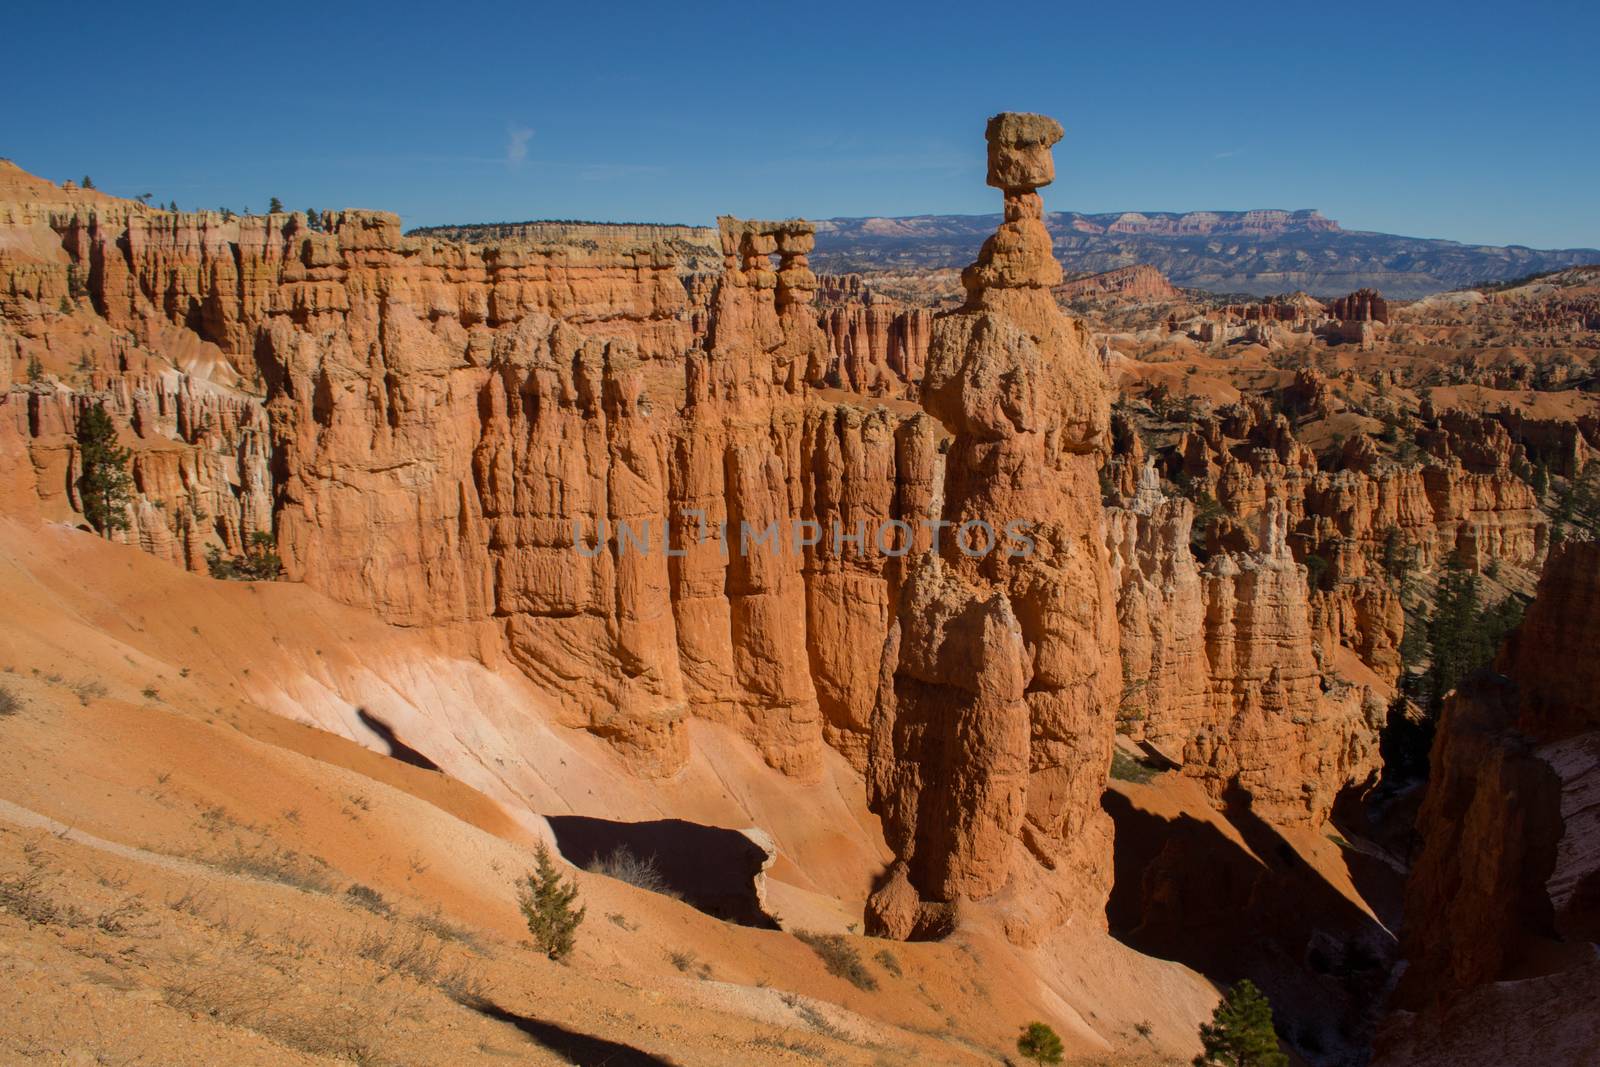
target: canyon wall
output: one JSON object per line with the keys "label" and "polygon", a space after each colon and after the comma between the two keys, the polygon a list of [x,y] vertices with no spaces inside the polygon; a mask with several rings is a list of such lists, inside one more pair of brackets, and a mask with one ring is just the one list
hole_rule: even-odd
{"label": "canyon wall", "polygon": [[[1202,779],[1219,803],[1242,789],[1271,817],[1314,822],[1371,761],[1361,702],[1333,689],[1316,606],[1289,551],[1296,496],[1268,507],[1264,473],[1232,473],[1266,524],[1203,565],[1185,553],[1187,515],[1176,501],[1103,514],[1098,471],[1109,449],[1109,388],[1087,330],[1056,307],[1060,279],[1036,190],[1053,178],[1054,122],[1011,114],[990,123],[990,181],[1005,193],[1004,221],[963,276],[965,305],[945,314],[893,305],[843,283],[819,304],[809,223],[719,219],[713,270],[688,271],[680,252],[643,232],[572,248],[521,235],[477,245],[402,234],[395,215],[361,211],[255,216],[167,212],[37,182],[8,195],[0,253],[0,350],[10,386],[0,403],[6,505],[78,523],[76,420],[90,403],[104,403],[131,452],[137,493],[125,539],[193,570],[269,534],[291,578],[398,625],[435,631],[488,663],[511,665],[539,683],[560,722],[607,738],[643,776],[672,776],[688,759],[688,716],[729,723],[783,774],[814,779],[830,746],[862,773],[896,860],[869,906],[868,925],[894,937],[922,936],[948,925],[962,901],[992,901],[1022,944],[1074,914],[1098,923],[1109,875],[1109,829],[1100,805],[1124,683],[1119,638],[1153,702],[1140,734]],[[1280,439],[1280,478],[1301,478],[1304,462]],[[1014,523],[1033,549],[1015,556]]]}
{"label": "canyon wall", "polygon": [[[1406,428],[1420,446],[1406,463],[1379,456],[1366,435],[1354,435],[1336,451],[1320,455],[1295,436],[1290,412],[1326,413],[1332,398],[1325,379],[1304,370],[1279,399],[1280,410],[1261,398],[1225,405],[1211,412],[1180,415],[1173,445],[1159,455],[1159,474],[1218,505],[1203,533],[1208,550],[1259,551],[1262,546],[1260,517],[1274,500],[1283,508],[1287,544],[1295,559],[1318,568],[1310,582],[1315,641],[1330,655],[1339,644],[1353,649],[1379,675],[1392,679],[1398,671],[1403,614],[1396,586],[1397,568],[1427,570],[1451,563],[1481,572],[1497,561],[1536,570],[1548,549],[1550,527],[1526,479],[1528,452],[1496,421],[1425,410],[1423,423]],[[1148,455],[1136,429],[1126,421],[1108,480],[1125,499],[1133,492]]]}
{"label": "canyon wall", "polygon": [[1055,295],[1061,299],[1117,297],[1126,300],[1149,301],[1169,300],[1178,297],[1179,291],[1155,268],[1141,263],[1131,266],[1064,281],[1055,287]]}
{"label": "canyon wall", "polygon": [[[1579,541],[1553,553],[1523,623],[1502,648],[1492,667],[1463,683],[1447,701],[1431,751],[1431,771],[1417,826],[1422,845],[1406,886],[1405,971],[1394,998],[1397,1011],[1380,1037],[1377,1063],[1449,1062],[1476,1029],[1520,1034],[1515,1062],[1578,1062],[1544,1050],[1600,1046],[1592,1009],[1600,975],[1595,953],[1600,932],[1600,710],[1595,700],[1600,674],[1593,652],[1600,640],[1600,544]],[[1564,1021],[1557,1027],[1524,1027],[1531,997],[1540,1012]]]}
{"label": "canyon wall", "polygon": [[1446,703],[1431,754],[1431,774],[1417,826],[1424,846],[1408,880],[1406,954],[1411,963],[1401,990],[1401,1003],[1423,1003],[1499,978],[1508,968],[1539,952],[1533,944],[1542,939],[1583,943],[1600,940],[1600,815],[1594,804],[1600,788],[1600,669],[1592,653],[1600,639],[1600,544],[1577,541],[1554,554],[1521,626],[1500,650],[1493,667],[1463,684]]}
{"label": "canyon wall", "polygon": [[1380,766],[1377,740],[1387,702],[1372,687],[1339,682],[1329,646],[1318,644],[1317,614],[1308,595],[1305,571],[1287,547],[1287,512],[1281,501],[1270,499],[1259,514],[1255,551],[1220,551],[1201,565],[1190,550],[1193,504],[1163,494],[1151,466],[1128,508],[1108,508],[1107,540],[1117,583],[1123,674],[1117,729],[1198,779],[1218,804],[1246,798],[1254,812],[1276,823],[1318,825],[1326,819],[1341,787],[1368,779]]}

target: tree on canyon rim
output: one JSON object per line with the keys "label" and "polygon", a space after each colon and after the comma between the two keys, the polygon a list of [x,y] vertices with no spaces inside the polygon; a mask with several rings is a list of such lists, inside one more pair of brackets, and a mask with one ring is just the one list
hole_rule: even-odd
{"label": "tree on canyon rim", "polygon": [[115,426],[101,403],[85,410],[78,422],[77,435],[81,471],[78,482],[83,511],[90,524],[103,536],[108,537],[113,531],[126,530],[129,525],[127,510],[132,498],[132,479],[127,469],[131,450],[119,446]]}

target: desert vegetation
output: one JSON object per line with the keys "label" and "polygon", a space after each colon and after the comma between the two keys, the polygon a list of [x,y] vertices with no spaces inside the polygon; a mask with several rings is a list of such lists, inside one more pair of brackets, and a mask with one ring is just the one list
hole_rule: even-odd
{"label": "desert vegetation", "polygon": [[795,936],[811,948],[823,962],[828,972],[849,982],[858,988],[867,991],[878,989],[877,979],[867,968],[855,946],[844,935],[815,933],[810,931],[798,931]]}
{"label": "desert vegetation", "polygon": [[1266,998],[1254,984],[1246,978],[1229,988],[1222,1001],[1215,1009],[1211,1021],[1201,1026],[1200,1035],[1203,1051],[1193,1059],[1195,1067],[1287,1067],[1288,1059],[1280,1050],[1274,1027],[1271,1007]]}
{"label": "desert vegetation", "polygon": [[518,887],[518,902],[535,946],[552,960],[559,961],[566,959],[575,947],[577,931],[586,916],[586,907],[578,906],[579,890],[575,880],[564,880],[547,846],[540,842],[535,853],[535,870],[527,875]]}

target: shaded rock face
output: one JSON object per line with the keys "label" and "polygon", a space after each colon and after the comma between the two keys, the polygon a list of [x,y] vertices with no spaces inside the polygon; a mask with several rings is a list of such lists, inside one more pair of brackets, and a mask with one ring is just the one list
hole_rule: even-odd
{"label": "shaded rock face", "polygon": [[935,319],[921,403],[951,436],[937,515],[954,531],[983,521],[997,532],[1018,521],[1032,528],[1033,552],[972,559],[951,536],[909,558],[885,649],[881,690],[873,713],[869,789],[898,860],[869,904],[869,928],[905,938],[935,928],[958,902],[1003,896],[1009,936],[1026,943],[1079,903],[1101,901],[1108,883],[1108,825],[1097,804],[1109,760],[1116,681],[1116,626],[1098,502],[1097,465],[1108,434],[1108,388],[1084,329],[1058,311],[1049,288],[1059,281],[1036,189],[1054,177],[1050,148],[1062,135],[1059,125],[1043,116],[1006,114],[989,122],[989,183],[1005,191],[1005,221],[964,275],[966,306]]}
{"label": "shaded rock face", "polygon": [[915,398],[926,366],[933,314],[928,308],[903,308],[876,298],[870,303],[851,301],[821,309],[820,324],[829,344],[828,366],[823,375],[823,385],[847,389],[872,398]]}
{"label": "shaded rock face", "polygon": [[[1502,649],[1493,667],[1463,684],[1448,700],[1432,748],[1430,778],[1417,825],[1424,845],[1407,883],[1405,950],[1410,965],[1395,998],[1401,1007],[1416,1008],[1445,1003],[1467,990],[1503,979],[1511,969],[1524,976],[1579,966],[1593,960],[1592,942],[1600,939],[1600,837],[1596,800],[1600,791],[1600,665],[1593,654],[1600,636],[1600,545],[1576,542],[1553,554],[1523,624]],[[1562,942],[1578,949],[1563,956],[1551,944]]]}

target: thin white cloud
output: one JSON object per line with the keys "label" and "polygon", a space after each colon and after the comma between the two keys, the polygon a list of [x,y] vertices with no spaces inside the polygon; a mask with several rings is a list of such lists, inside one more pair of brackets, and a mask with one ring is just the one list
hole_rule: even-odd
{"label": "thin white cloud", "polygon": [[1239,150],[1227,150],[1215,153],[1214,152],[1213,159],[1223,159],[1230,158],[1240,153]]}
{"label": "thin white cloud", "polygon": [[508,126],[505,153],[505,161],[512,166],[518,166],[526,159],[528,150],[528,143],[534,134],[534,130],[527,127],[513,124]]}

